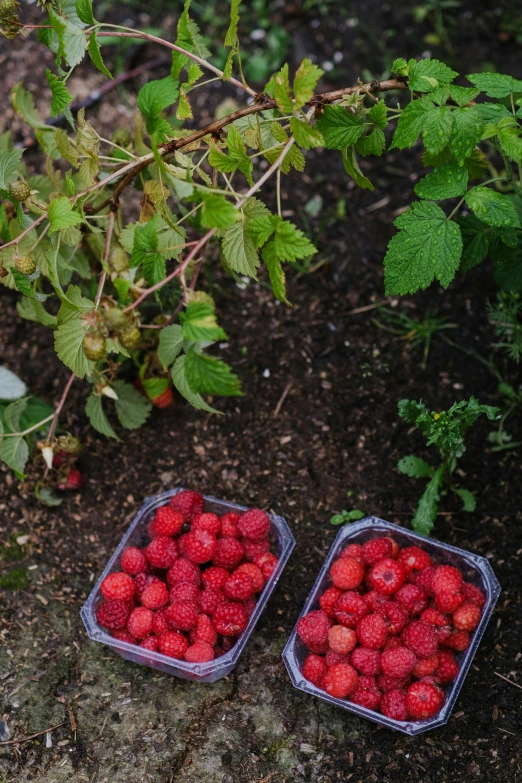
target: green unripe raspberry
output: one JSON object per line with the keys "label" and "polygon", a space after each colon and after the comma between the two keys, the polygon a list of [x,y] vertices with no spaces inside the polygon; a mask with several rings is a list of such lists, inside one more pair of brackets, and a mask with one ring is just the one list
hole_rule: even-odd
{"label": "green unripe raspberry", "polygon": [[15,0],[0,0],[0,19],[6,19],[16,13],[19,5]]}
{"label": "green unripe raspberry", "polygon": [[24,275],[29,276],[35,272],[36,268],[36,264],[34,260],[31,256],[24,255],[22,256],[18,256],[15,261],[15,267],[17,271]]}
{"label": "green unripe raspberry", "polygon": [[89,360],[97,362],[101,360],[106,355],[106,341],[104,336],[99,333],[87,333],[83,339],[82,344],[85,355]]}
{"label": "green unripe raspberry", "polygon": [[116,245],[110,252],[109,260],[109,264],[111,268],[114,272],[119,273],[125,271],[129,268],[129,260],[128,256],[120,245]]}
{"label": "green unripe raspberry", "polygon": [[132,138],[131,134],[128,129],[124,128],[119,128],[112,134],[112,139],[114,142],[116,144],[123,147],[127,147],[131,144]]}
{"label": "green unripe raspberry", "polygon": [[122,331],[119,336],[119,342],[124,348],[128,350],[132,350],[136,348],[139,344],[141,337],[139,329],[136,327],[131,327]]}
{"label": "green unripe raspberry", "polygon": [[129,327],[129,320],[125,314],[119,309],[115,307],[111,307],[103,313],[103,320],[108,330],[112,332],[119,332],[124,330]]}
{"label": "green unripe raspberry", "polygon": [[11,197],[19,202],[23,202],[27,200],[31,194],[31,190],[28,184],[22,180],[18,179],[9,183],[8,189]]}

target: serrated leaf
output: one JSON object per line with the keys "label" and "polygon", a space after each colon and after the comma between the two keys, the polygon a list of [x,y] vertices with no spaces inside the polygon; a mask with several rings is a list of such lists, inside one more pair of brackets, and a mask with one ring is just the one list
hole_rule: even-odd
{"label": "serrated leaf", "polygon": [[452,134],[453,126],[453,116],[451,111],[446,105],[441,107],[433,107],[431,111],[427,112],[424,118],[422,133],[425,147],[427,151],[435,154],[443,150],[448,143]]}
{"label": "serrated leaf", "polygon": [[379,128],[375,128],[369,135],[361,137],[355,144],[355,148],[361,155],[366,156],[370,155],[379,156],[381,155],[385,148],[385,137],[383,131]]}
{"label": "serrated leaf", "polygon": [[54,333],[54,342],[55,350],[60,360],[80,378],[82,378],[92,373],[95,363],[88,360],[84,353],[82,343],[86,330],[86,324],[78,315],[70,318],[65,322],[60,324]]}
{"label": "serrated leaf", "polygon": [[390,71],[393,74],[404,76],[408,76],[408,62],[403,58],[398,58],[393,61]]}
{"label": "serrated leaf", "polygon": [[57,317],[48,313],[40,302],[30,298],[24,297],[17,304],[17,310],[20,316],[28,320],[36,322],[49,327],[54,327],[58,325]]}
{"label": "serrated leaf", "polygon": [[200,394],[193,391],[190,387],[186,376],[185,365],[186,356],[184,355],[178,357],[173,366],[171,374],[174,385],[177,390],[194,408],[212,413],[220,414],[220,412],[208,405]]}
{"label": "serrated leaf", "polygon": [[286,296],[285,274],[281,265],[280,259],[278,257],[274,240],[269,242],[263,247],[262,255],[268,270],[270,280],[275,297],[280,301],[286,304],[290,304]]}
{"label": "serrated leaf", "polygon": [[267,91],[273,92],[273,96],[277,102],[279,110],[284,114],[289,114],[293,113],[294,106],[290,94],[289,71],[288,65],[286,62],[279,72],[274,75],[267,86]]}
{"label": "serrated leaf", "polygon": [[62,303],[57,316],[59,322],[64,323],[71,319],[76,318],[80,315],[89,312],[94,309],[94,302],[83,296],[80,286],[74,285],[69,285],[66,293],[61,296]]}
{"label": "serrated leaf", "polygon": [[256,248],[259,248],[266,243],[275,231],[275,224],[270,213],[264,214],[253,219],[248,224],[248,233],[252,236]]}
{"label": "serrated leaf", "polygon": [[522,160],[522,140],[519,135],[520,130],[517,128],[506,127],[500,129],[498,133],[498,138],[503,151],[509,157],[519,164]]}
{"label": "serrated leaf", "polygon": [[31,298],[39,302],[44,302],[51,294],[43,294],[34,290],[34,278],[32,279],[21,273],[14,267],[11,270],[16,287],[25,296]]}
{"label": "serrated leaf", "polygon": [[459,166],[456,161],[451,160],[436,167],[416,184],[414,189],[416,194],[421,198],[434,200],[440,200],[463,195],[466,191],[468,179],[468,172],[465,166]]}
{"label": "serrated leaf", "polygon": [[522,91],[522,81],[515,79],[508,75],[493,73],[478,73],[466,75],[466,78],[488,97],[499,98],[507,97],[513,92],[518,92]]}
{"label": "serrated leaf", "polygon": [[246,153],[245,147],[239,131],[236,127],[231,126],[227,135],[228,155],[216,147],[212,148],[209,157],[209,164],[219,171],[228,172],[234,172],[237,168],[245,175],[249,184],[253,184],[251,172],[253,167],[252,161]]}
{"label": "serrated leaf", "polygon": [[24,476],[23,471],[28,460],[29,456],[29,450],[26,442],[23,437],[19,436],[4,438],[0,444],[0,461],[3,461],[9,468],[13,470],[19,479],[23,480]]}
{"label": "serrated leaf", "polygon": [[433,471],[430,465],[424,459],[412,455],[401,458],[397,465],[400,472],[410,477],[419,478],[427,478],[431,476]]}
{"label": "serrated leaf", "polygon": [[296,226],[289,221],[277,220],[275,234],[273,241],[275,246],[275,252],[278,259],[282,261],[293,261],[314,255],[318,251],[315,247]]}
{"label": "serrated leaf", "polygon": [[178,105],[176,111],[176,119],[181,120],[185,120],[193,117],[193,114],[190,102],[182,86],[179,95]]}
{"label": "serrated leaf", "polygon": [[45,123],[35,107],[33,95],[27,90],[25,90],[21,81],[12,88],[11,97],[14,109],[30,127],[36,130],[42,130],[54,134],[54,129]]}
{"label": "serrated leaf", "polygon": [[132,267],[141,266],[144,275],[149,285],[154,285],[162,280],[166,277],[166,269],[165,260],[158,249],[158,215],[156,214],[149,222],[142,224],[136,224],[133,239],[132,253],[130,263]]}
{"label": "serrated leaf", "polygon": [[343,161],[344,169],[348,174],[356,183],[359,187],[373,191],[374,187],[370,180],[363,174],[359,166],[354,146],[348,146],[343,152]]}
{"label": "serrated leaf", "polygon": [[95,25],[96,21],[93,15],[92,0],[76,0],[75,6],[77,15],[82,22],[88,26]]}
{"label": "serrated leaf", "polygon": [[52,117],[56,117],[65,112],[72,101],[72,97],[65,85],[61,80],[48,69],[46,69],[47,80],[52,94],[52,99],[50,111]]}
{"label": "serrated leaf", "polygon": [[141,88],[138,94],[137,103],[139,109],[147,119],[154,119],[159,117],[160,113],[175,102],[179,93],[178,86],[178,82],[173,79],[169,76],[159,80],[154,80],[147,83]]}
{"label": "serrated leaf", "polygon": [[159,343],[157,351],[158,357],[164,369],[168,368],[178,356],[182,349],[184,339],[182,327],[176,323],[163,328],[160,332]]}
{"label": "serrated leaf", "polygon": [[50,202],[48,209],[48,217],[50,226],[49,231],[49,235],[56,232],[81,223],[82,219],[81,215],[73,210],[72,206],[68,198],[64,197],[58,197]]}
{"label": "serrated leaf", "polygon": [[[298,171],[303,171],[305,166],[305,160],[301,151],[294,145],[288,151],[281,165],[281,172],[285,174],[289,172],[291,165]],[[275,121],[271,126],[271,132],[275,140],[285,144],[288,140],[288,136],[283,128]],[[283,148],[282,146],[271,150],[266,150],[264,154],[266,158],[270,163],[274,163],[280,155]]]}
{"label": "serrated leaf", "polygon": [[453,126],[450,141],[450,149],[455,159],[460,163],[472,155],[475,147],[480,141],[482,137],[483,124],[478,107],[466,107],[453,110]]}
{"label": "serrated leaf", "polygon": [[299,109],[310,101],[314,93],[315,88],[319,78],[323,75],[324,71],[308,59],[304,59],[300,65],[294,77],[293,88],[295,104],[295,108]]}
{"label": "serrated leaf", "polygon": [[116,413],[121,424],[125,429],[134,430],[140,428],[145,422],[149,416],[153,407],[151,402],[133,386],[121,380],[115,380],[112,384],[116,391],[118,398],[115,402]]}
{"label": "serrated leaf", "polygon": [[224,340],[228,339],[224,330],[218,325],[215,313],[215,308],[213,302],[205,301],[192,301],[187,306],[185,312],[180,313],[180,318],[184,338],[195,342]]}
{"label": "serrated leaf", "polygon": [[230,202],[224,196],[203,193],[203,206],[201,210],[201,222],[203,226],[208,229],[213,228],[225,229],[235,223],[238,213]]}
{"label": "serrated leaf", "polygon": [[7,190],[9,183],[17,178],[17,173],[25,148],[10,151],[6,150],[2,150],[0,153],[0,189]]}
{"label": "serrated leaf", "polygon": [[324,145],[324,138],[318,129],[311,126],[308,122],[304,122],[293,116],[290,121],[290,126],[291,132],[299,146],[305,149],[312,149],[316,147]]}
{"label": "serrated leaf", "polygon": [[390,149],[398,148],[403,149],[413,146],[423,129],[426,116],[434,109],[433,103],[427,98],[412,100],[404,109],[399,118]]}
{"label": "serrated leaf", "polygon": [[89,397],[86,404],[85,411],[91,425],[95,430],[104,436],[118,440],[120,440],[111,425],[103,409],[102,402],[102,398],[93,392]]}
{"label": "serrated leaf", "polygon": [[474,496],[469,490],[461,488],[452,488],[453,493],[459,497],[462,501],[462,510],[466,512],[474,512],[476,509],[476,501]]}
{"label": "serrated leaf", "polygon": [[463,241],[463,249],[461,267],[461,272],[466,272],[484,260],[488,252],[489,244],[488,234],[486,233],[485,226],[474,214],[455,217],[455,219],[460,228]]}
{"label": "serrated leaf", "polygon": [[412,90],[420,92],[430,92],[440,86],[449,84],[458,74],[440,61],[428,58],[409,64],[409,86]]}
{"label": "serrated leaf", "polygon": [[57,58],[63,57],[69,66],[73,67],[79,64],[82,60],[85,54],[86,44],[86,36],[82,29],[71,23],[64,17],[58,15],[53,9],[49,9],[49,19],[57,35],[58,43]]}
{"label": "serrated leaf", "polygon": [[492,226],[503,226],[520,227],[519,219],[514,205],[509,197],[488,187],[478,186],[469,190],[466,196],[466,203],[481,221]]}
{"label": "serrated leaf", "polygon": [[486,102],[484,103],[477,104],[476,109],[484,123],[496,123],[503,119],[512,117],[511,113],[503,104]]}
{"label": "serrated leaf", "polygon": [[30,398],[21,398],[8,405],[3,412],[3,417],[9,432],[14,433],[19,432],[21,428],[20,424],[22,416],[26,410]]}
{"label": "serrated leaf", "polygon": [[323,114],[317,120],[316,126],[324,138],[324,146],[330,149],[337,149],[341,150],[356,142],[362,134],[364,125],[362,117],[354,114],[350,111],[339,105],[329,105],[325,107]]}
{"label": "serrated leaf", "polygon": [[219,359],[212,357],[204,353],[191,348],[185,356],[185,367],[186,377],[191,390],[195,393],[224,396],[242,396],[240,379],[233,373],[229,365]]}
{"label": "serrated leaf", "polygon": [[78,169],[80,163],[80,153],[72,143],[69,138],[65,130],[61,129],[57,129],[55,133],[55,140],[56,146],[62,157]]}
{"label": "serrated leaf", "polygon": [[450,98],[460,107],[462,107],[474,100],[479,95],[480,91],[479,89],[462,87],[463,86],[451,85],[450,88]]}
{"label": "serrated leaf", "polygon": [[102,57],[99,43],[97,38],[96,31],[93,31],[89,37],[88,51],[92,61],[96,68],[110,79],[113,79],[112,75],[105,65]]}
{"label": "serrated leaf", "polygon": [[439,491],[442,485],[444,472],[444,468],[440,467],[434,474],[421,497],[416,511],[412,520],[412,527],[415,532],[428,537],[435,523],[440,495]]}
{"label": "serrated leaf", "polygon": [[385,101],[381,99],[378,103],[374,104],[370,109],[368,113],[368,119],[375,124],[377,128],[383,130],[387,127],[388,123],[387,114],[387,109]]}
{"label": "serrated leaf", "polygon": [[0,400],[16,400],[23,397],[26,394],[27,388],[26,384],[13,372],[6,367],[0,366]]}
{"label": "serrated leaf", "polygon": [[222,248],[225,259],[230,268],[237,272],[257,279],[256,270],[260,263],[256,248],[261,245],[256,245],[254,234],[250,230],[250,225],[255,225],[257,220],[270,216],[270,212],[261,201],[251,197],[243,206],[241,210],[241,220],[230,227],[223,233]]}

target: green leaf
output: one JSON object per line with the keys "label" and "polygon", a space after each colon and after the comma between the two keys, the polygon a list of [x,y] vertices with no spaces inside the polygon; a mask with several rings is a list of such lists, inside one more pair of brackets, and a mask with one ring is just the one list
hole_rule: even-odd
{"label": "green leaf", "polygon": [[461,488],[452,488],[453,493],[457,495],[461,499],[463,504],[462,510],[466,512],[474,512],[476,509],[476,501],[474,496],[469,490]]}
{"label": "green leaf", "polygon": [[125,429],[134,430],[140,428],[145,422],[149,416],[153,406],[151,402],[133,386],[121,380],[115,380],[112,385],[116,391],[118,398],[115,402],[116,413],[121,424]]}
{"label": "green leaf", "polygon": [[499,98],[507,97],[513,92],[518,92],[522,91],[522,81],[515,79],[508,75],[493,73],[478,73],[467,75],[467,79],[481,91],[485,93],[488,97]]}
{"label": "green leaf", "polygon": [[26,394],[27,388],[26,384],[14,373],[4,366],[0,366],[0,400],[15,400],[21,398]]}
{"label": "green leaf", "polygon": [[446,85],[450,83],[458,74],[443,63],[435,59],[424,59],[417,62],[410,61],[409,66],[409,85],[410,89],[420,92],[430,92],[439,86]]}
{"label": "green leaf", "polygon": [[369,135],[361,137],[355,144],[355,148],[361,155],[366,156],[370,155],[379,156],[381,155],[385,148],[385,137],[383,131],[379,128],[375,128]]}
{"label": "green leaf", "polygon": [[79,64],[82,60],[85,54],[86,44],[86,36],[82,29],[71,23],[63,17],[58,15],[53,9],[49,9],[49,15],[50,21],[58,37],[58,44],[57,57],[65,59],[69,67],[71,68]]}
{"label": "green leaf", "polygon": [[172,379],[175,387],[180,394],[195,408],[199,410],[203,410],[210,413],[220,414],[220,412],[208,405],[200,394],[196,393],[190,388],[186,375],[185,365],[186,355],[181,355],[175,362],[172,369]]}
{"label": "green leaf", "polygon": [[24,89],[22,82],[20,82],[13,87],[11,94],[13,106],[16,111],[29,126],[35,130],[41,130],[49,132],[54,135],[54,128],[46,124],[35,107],[33,95],[29,91]]}
{"label": "green leaf", "polygon": [[290,95],[289,72],[288,64],[286,62],[277,74],[274,75],[266,87],[268,93],[272,94],[277,102],[279,110],[284,114],[293,114],[294,105]]}
{"label": "green leaf", "polygon": [[286,296],[285,274],[283,270],[275,248],[275,242],[268,243],[262,251],[263,259],[267,267],[273,292],[276,298],[280,301],[286,304],[290,304]]}
{"label": "green leaf", "polygon": [[89,37],[88,51],[93,63],[97,69],[109,78],[113,78],[111,73],[106,67],[104,63],[96,33],[94,30]]}
{"label": "green leaf", "polygon": [[69,138],[65,130],[61,129],[57,129],[55,133],[55,140],[56,146],[62,157],[78,169],[80,163],[80,153],[72,143]]}
{"label": "green leaf", "polygon": [[[194,47],[194,39],[190,28],[189,9],[191,4],[191,0],[185,0],[184,7],[177,24],[177,32],[176,45],[188,51],[193,51]],[[173,79],[178,79],[181,71],[189,59],[186,55],[176,51],[172,51],[172,60],[171,75]]]}
{"label": "green leaf", "polygon": [[202,226],[208,229],[213,228],[225,229],[232,225],[236,220],[238,216],[238,212],[230,202],[228,202],[224,196],[203,193],[203,206],[201,210],[201,220]]}
{"label": "green leaf", "polygon": [[76,318],[80,315],[89,312],[94,309],[94,302],[83,295],[80,287],[75,285],[69,285],[66,294],[61,295],[62,304],[58,313],[58,322],[64,323],[71,319]]}
{"label": "green leaf", "polygon": [[23,297],[17,304],[17,310],[20,316],[28,320],[40,323],[40,324],[53,328],[58,325],[58,319],[53,315],[47,312],[41,303],[33,299]]}
{"label": "green leaf", "polygon": [[474,100],[479,95],[480,91],[479,89],[462,87],[463,86],[451,85],[450,88],[450,98],[460,107],[462,107]]}
{"label": "green leaf", "polygon": [[293,84],[293,88],[295,103],[295,108],[299,109],[310,101],[314,93],[316,85],[320,77],[323,75],[324,71],[308,59],[304,59],[300,65],[296,73]]}
{"label": "green leaf", "polygon": [[430,465],[424,459],[412,455],[401,458],[397,465],[400,472],[408,476],[416,478],[427,478],[431,476],[433,471]]}
{"label": "green leaf", "polygon": [[39,302],[44,302],[51,294],[43,294],[35,291],[34,286],[34,276],[28,277],[20,272],[14,267],[12,267],[11,271],[17,289],[27,297],[31,298]]}
{"label": "green leaf", "polygon": [[229,365],[222,361],[191,348],[185,356],[185,364],[186,378],[191,389],[194,393],[224,396],[242,396],[240,379],[233,373]]}
{"label": "green leaf", "polygon": [[400,230],[391,240],[384,260],[385,272],[385,286],[387,295],[413,293],[418,290],[427,288],[435,278],[445,287],[451,282],[459,265],[462,249],[462,240],[458,224],[447,219],[443,211],[437,206],[428,202],[414,202],[411,208],[396,219],[395,224]]}
{"label": "green leaf", "polygon": [[465,199],[467,204],[480,220],[489,225],[494,226],[505,226],[520,227],[520,223],[518,217],[514,204],[509,197],[490,188],[481,186],[477,186],[468,192]]}
{"label": "green leaf", "polygon": [[390,148],[404,149],[413,146],[423,129],[427,115],[434,110],[433,103],[427,98],[412,100],[405,108],[400,115]]}
{"label": "green leaf", "polygon": [[70,318],[65,322],[60,324],[54,334],[54,344],[56,353],[63,363],[70,369],[80,378],[90,375],[94,369],[95,363],[88,360],[83,350],[82,343],[86,331],[87,325],[78,315]]}
{"label": "green leaf", "polygon": [[184,339],[182,327],[176,323],[163,328],[160,332],[159,343],[157,351],[158,357],[164,369],[167,369],[175,360],[181,351]]}
{"label": "green leaf", "polygon": [[268,214],[264,214],[251,220],[248,225],[248,233],[252,236],[256,248],[258,248],[265,244],[275,231],[276,222],[272,219],[273,217],[269,212]]}
{"label": "green leaf", "polygon": [[250,185],[254,184],[251,175],[253,165],[252,160],[247,156],[244,144],[239,131],[236,127],[231,126],[227,136],[227,142],[229,155],[227,155],[216,147],[212,148],[209,155],[209,164],[219,171],[228,172],[234,172],[237,168],[245,175]]}
{"label": "green leaf", "polygon": [[443,150],[448,143],[452,134],[453,124],[453,116],[451,111],[446,105],[441,107],[433,107],[431,111],[427,112],[424,118],[422,132],[425,148],[430,153],[437,153]]}
{"label": "green leaf", "polygon": [[10,151],[4,150],[0,151],[0,189],[7,190],[9,183],[17,178],[18,167],[19,167],[25,149],[21,148]]}
{"label": "green leaf", "polygon": [[138,94],[137,103],[139,109],[146,118],[150,119],[154,119],[158,117],[162,111],[175,102],[179,93],[178,82],[169,76],[159,80],[154,80],[147,83],[141,88]]}
{"label": "green leaf", "polygon": [[158,216],[156,213],[153,218],[147,223],[135,225],[131,260],[130,262],[132,267],[142,266],[141,267],[146,280],[149,285],[154,285],[162,280],[166,277],[166,270],[165,259],[158,249]]}
{"label": "green leaf", "polygon": [[296,226],[289,221],[284,221],[279,219],[273,218],[275,225],[274,247],[277,258],[282,261],[293,261],[314,255],[318,251],[315,247]]}
{"label": "green leaf", "polygon": [[102,398],[93,392],[92,392],[87,401],[85,411],[92,427],[98,432],[104,436],[118,440],[120,440],[111,425],[102,407]]}
{"label": "green leaf", "polygon": [[213,301],[205,300],[207,301],[196,301],[190,302],[184,312],[180,313],[180,318],[184,338],[195,342],[224,340],[228,339],[226,333],[217,323],[215,312],[215,307]]}
{"label": "green leaf", "polygon": [[516,247],[507,247],[503,245],[492,246],[490,249],[490,254],[494,262],[494,274],[496,283],[503,291],[522,292],[522,236],[520,236]]}
{"label": "green leaf", "polygon": [[425,536],[429,536],[437,516],[438,504],[440,497],[439,491],[442,485],[444,472],[444,468],[440,467],[434,474],[421,497],[416,511],[412,520],[412,527],[415,532]]}
{"label": "green leaf", "polygon": [[224,78],[229,79],[232,71],[232,64],[234,55],[239,51],[239,42],[237,32],[237,28],[239,20],[239,7],[241,0],[231,0],[230,20],[228,29],[227,30],[224,43],[225,47],[231,47],[224,69]]}
{"label": "green leaf", "polygon": [[498,138],[503,151],[509,157],[519,164],[522,160],[522,140],[519,136],[519,128],[506,127],[499,129]]}
{"label": "green leaf", "polygon": [[459,166],[455,160],[450,160],[436,167],[422,179],[417,183],[414,189],[416,194],[420,197],[425,199],[438,200],[460,196],[466,192],[468,179],[468,172],[465,166]]}
{"label": "green leaf", "polygon": [[488,234],[486,232],[486,226],[473,214],[458,217],[454,218],[460,228],[463,241],[463,248],[461,268],[461,272],[466,272],[484,260],[488,252],[489,244]]}
{"label": "green leaf", "polygon": [[256,245],[255,236],[252,231],[258,220],[269,218],[270,213],[263,203],[251,196],[240,211],[242,219],[225,230],[222,241],[222,251],[227,264],[236,272],[257,279],[256,271],[260,264],[256,248],[261,245]]}
{"label": "green leaf", "polygon": [[325,107],[323,114],[317,120],[316,126],[324,138],[325,148],[342,150],[349,145],[354,144],[362,134],[364,125],[362,117],[354,114],[350,111],[339,105],[329,105]]}
{"label": "green leaf", "polygon": [[76,0],[76,12],[80,20],[86,25],[91,26],[96,24],[96,20],[94,19],[92,5],[92,0]]}
{"label": "green leaf", "polygon": [[344,169],[348,174],[356,183],[359,187],[373,191],[374,187],[370,180],[364,175],[359,167],[354,147],[349,145],[343,152],[343,161]]}
{"label": "green leaf", "polygon": [[56,117],[65,112],[72,101],[72,96],[67,89],[65,85],[56,75],[52,74],[50,70],[46,69],[47,80],[52,93],[52,99],[50,112],[52,117]]}
{"label": "green leaf", "polygon": [[478,107],[464,107],[453,110],[453,127],[450,140],[450,151],[460,164],[473,153],[475,147],[480,141],[482,137],[483,124]]}
{"label": "green leaf", "polygon": [[362,519],[365,515],[364,512],[358,509],[354,509],[349,511],[343,509],[342,512],[331,517],[330,522],[332,525],[337,526]]}
{"label": "green leaf", "polygon": [[395,74],[401,76],[408,76],[409,69],[407,61],[403,58],[398,58],[393,61],[390,71],[390,73]]}
{"label": "green leaf", "polygon": [[383,130],[387,127],[388,123],[387,114],[387,109],[385,101],[381,99],[378,103],[374,104],[370,109],[368,113],[368,119],[376,125],[379,129]]}
{"label": "green leaf", "polygon": [[81,223],[82,219],[81,215],[77,212],[73,210],[71,203],[67,197],[58,197],[51,201],[48,208],[48,217],[50,226],[49,230],[49,234],[62,230]]}
{"label": "green leaf", "polygon": [[29,398],[21,398],[10,404],[6,407],[3,413],[3,416],[8,429],[12,434],[21,431],[20,422],[22,416],[28,406]]}
{"label": "green leaf", "polygon": [[290,120],[290,127],[292,135],[294,136],[297,144],[304,149],[312,149],[316,147],[324,145],[324,138],[318,129],[313,127],[307,122],[302,121],[293,116]]}
{"label": "green leaf", "polygon": [[15,437],[6,437],[0,444],[0,461],[2,461],[15,472],[16,476],[22,481],[25,477],[23,471],[28,460],[29,456],[29,452],[28,445],[22,436]]}

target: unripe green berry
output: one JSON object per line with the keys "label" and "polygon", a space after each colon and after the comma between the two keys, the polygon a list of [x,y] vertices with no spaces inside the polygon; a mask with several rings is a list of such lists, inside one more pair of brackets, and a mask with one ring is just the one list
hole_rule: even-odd
{"label": "unripe green berry", "polygon": [[15,260],[15,267],[17,271],[24,275],[29,276],[35,272],[36,268],[36,264],[34,260],[31,256],[24,255],[22,256],[18,256]]}
{"label": "unripe green berry", "polygon": [[112,138],[113,142],[118,145],[123,147],[127,147],[131,144],[132,138],[131,134],[127,128],[119,128],[114,131]]}
{"label": "unripe green berry", "polygon": [[97,362],[101,360],[106,355],[106,341],[104,336],[100,333],[91,333],[86,334],[83,339],[82,344],[85,355],[89,360]]}
{"label": "unripe green berry", "polygon": [[16,13],[18,8],[19,4],[16,0],[0,0],[0,19],[4,20]]}
{"label": "unripe green berry", "polygon": [[139,329],[136,327],[131,327],[122,331],[119,336],[119,342],[124,348],[128,350],[132,350],[136,348],[139,344],[141,337]]}
{"label": "unripe green berry", "polygon": [[111,307],[103,313],[103,320],[108,330],[112,332],[119,332],[124,330],[129,327],[129,320],[125,314],[121,310],[116,307]]}
{"label": "unripe green berry", "polygon": [[109,264],[111,268],[114,272],[119,273],[125,271],[129,268],[129,260],[128,256],[120,245],[116,245],[110,252],[109,260]]}
{"label": "unripe green berry", "polygon": [[8,188],[10,196],[14,199],[19,202],[23,202],[27,200],[31,194],[31,190],[28,184],[19,179],[14,181],[10,182]]}

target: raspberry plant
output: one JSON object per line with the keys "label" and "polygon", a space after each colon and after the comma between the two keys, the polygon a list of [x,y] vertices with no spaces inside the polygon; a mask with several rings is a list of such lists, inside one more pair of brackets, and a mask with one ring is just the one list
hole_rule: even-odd
{"label": "raspberry plant", "polygon": [[[414,187],[418,200],[395,221],[398,231],[391,241],[384,262],[387,294],[408,294],[427,287],[436,280],[447,288],[459,270],[465,272],[489,255],[493,259],[496,278],[503,289],[516,291],[522,287],[520,211],[522,188],[519,175],[521,161],[522,82],[507,75],[483,73],[466,77],[473,87],[453,84],[459,74],[435,59],[394,61],[391,78],[322,93],[316,90],[323,71],[306,58],[292,77],[286,63],[259,93],[246,84],[241,65],[238,34],[240,0],[231,0],[230,24],[224,41],[229,53],[223,71],[213,65],[186,0],[173,43],[146,32],[97,21],[90,0],[38,0],[45,15],[42,25],[24,25],[16,0],[2,0],[0,24],[8,40],[37,26],[39,41],[55,54],[55,69],[45,71],[51,95],[50,115],[66,117],[69,131],[47,124],[36,109],[31,95],[20,82],[12,91],[13,107],[32,130],[47,160],[41,172],[33,176],[23,162],[23,149],[13,148],[9,133],[0,136],[0,283],[20,291],[19,315],[53,330],[57,357],[72,371],[41,448],[54,449],[57,419],[75,377],[92,386],[85,411],[94,429],[110,438],[118,437],[106,413],[112,405],[123,428],[134,429],[146,422],[153,401],[169,405],[171,385],[196,408],[217,414],[206,397],[241,395],[241,381],[211,347],[226,338],[210,296],[196,287],[208,244],[218,244],[222,265],[233,274],[254,278],[268,273],[275,297],[288,305],[284,265],[311,257],[317,250],[300,229],[281,215],[281,180],[291,169],[304,170],[307,151],[320,147],[340,151],[346,172],[361,188],[374,189],[359,165],[360,157],[381,156],[387,147],[387,124],[396,123],[389,149],[411,148],[422,136],[424,165],[432,169]],[[68,79],[85,57],[110,79],[100,46],[104,37],[129,37],[148,41],[172,51],[171,75],[147,82],[138,93],[134,128],[117,128],[111,140],[101,136],[82,109],[73,117]],[[190,92],[216,79],[227,81],[245,93],[245,106],[195,131],[184,126],[193,119]],[[20,400],[14,413],[7,408],[0,457],[21,477],[28,455],[25,438],[42,423],[23,430],[17,426],[27,400]],[[268,205],[260,198],[260,190],[273,177],[276,195]],[[138,390],[126,380],[133,364],[139,367]],[[378,94],[395,93],[389,105]],[[139,211],[131,190],[140,194]]]}

